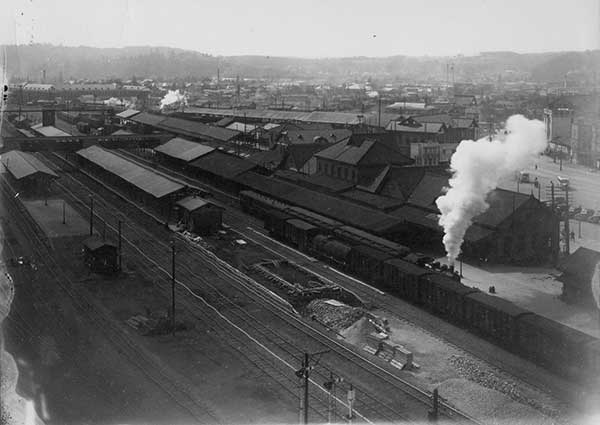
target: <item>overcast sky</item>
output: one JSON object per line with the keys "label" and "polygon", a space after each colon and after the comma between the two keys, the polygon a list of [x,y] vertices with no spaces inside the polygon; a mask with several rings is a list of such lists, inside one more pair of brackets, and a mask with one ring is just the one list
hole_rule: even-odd
{"label": "overcast sky", "polygon": [[180,47],[218,55],[254,54],[265,55],[315,57],[414,55],[442,55],[473,54],[483,51],[511,50],[521,52],[600,49],[600,0],[297,0],[0,0],[9,4],[9,12],[0,17],[0,44],[44,43],[106,47],[141,45]]}

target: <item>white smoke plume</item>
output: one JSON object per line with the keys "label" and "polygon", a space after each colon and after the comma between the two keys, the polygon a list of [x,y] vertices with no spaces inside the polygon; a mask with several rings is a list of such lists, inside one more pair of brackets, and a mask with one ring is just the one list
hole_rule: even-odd
{"label": "white smoke plume", "polygon": [[116,107],[115,106],[130,108],[129,107],[133,106],[132,102],[125,99],[121,99],[113,97],[110,98],[104,101],[104,105]]}
{"label": "white smoke plume", "polygon": [[449,182],[450,188],[435,201],[441,213],[439,223],[444,229],[443,241],[449,261],[453,263],[460,253],[465,233],[472,223],[473,218],[482,213],[489,207],[486,201],[487,195],[496,188],[500,180],[511,176],[520,170],[529,166],[547,146],[544,124],[537,120],[530,120],[520,115],[513,115],[506,121],[506,129],[490,141],[487,137],[476,141],[463,139],[451,159],[450,167],[453,174]]}
{"label": "white smoke plume", "polygon": [[187,105],[187,96],[183,93],[178,90],[169,90],[167,94],[161,99],[160,103],[160,107],[161,111],[165,106],[171,105],[177,103]]}

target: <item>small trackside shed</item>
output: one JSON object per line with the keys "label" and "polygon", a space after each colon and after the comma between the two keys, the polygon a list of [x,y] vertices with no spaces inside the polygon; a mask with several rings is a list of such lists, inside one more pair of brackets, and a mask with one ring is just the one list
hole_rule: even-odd
{"label": "small trackside shed", "polygon": [[48,195],[52,181],[58,178],[58,175],[33,155],[25,152],[14,150],[1,155],[1,162],[3,170],[8,172],[9,179],[16,187],[20,191],[27,195]]}
{"label": "small trackside shed", "polygon": [[223,208],[215,204],[198,197],[190,196],[176,202],[177,207],[179,207],[178,217],[188,231],[201,235],[207,235],[215,232],[221,228],[222,220]]}
{"label": "small trackside shed", "polygon": [[110,242],[105,241],[101,238],[97,236],[92,236],[83,242],[84,263],[93,272],[108,274],[118,272],[118,249],[116,245]]}
{"label": "small trackside shed", "polygon": [[154,171],[141,166],[104,148],[95,145],[84,149],[77,151],[77,157],[81,166],[111,186],[116,187],[134,201],[152,210],[168,220],[171,214],[175,201],[183,196],[186,190],[185,186]]}

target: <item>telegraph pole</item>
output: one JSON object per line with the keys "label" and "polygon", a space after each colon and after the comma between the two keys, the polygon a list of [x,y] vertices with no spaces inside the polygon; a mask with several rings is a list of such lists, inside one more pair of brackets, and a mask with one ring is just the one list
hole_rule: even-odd
{"label": "telegraph pole", "polygon": [[119,271],[123,270],[122,269],[122,222],[120,219],[118,222],[118,263]]}
{"label": "telegraph pole", "polygon": [[65,202],[63,199],[62,210],[62,223],[65,224],[66,224],[66,215],[65,206]]}
{"label": "telegraph pole", "polygon": [[309,402],[309,363],[310,357],[309,353],[304,353],[304,360],[303,364],[304,372],[304,406],[303,416],[304,424],[308,424]]}
{"label": "telegraph pole", "polygon": [[565,194],[566,206],[564,214],[565,218],[565,224],[566,242],[565,247],[567,256],[570,252],[570,231],[569,208],[569,190],[568,185],[565,185]]}
{"label": "telegraph pole", "polygon": [[94,199],[92,195],[90,195],[90,209],[89,228],[89,233],[91,237],[93,234],[93,215],[94,203]]}
{"label": "telegraph pole", "polygon": [[[301,399],[301,419],[303,424],[308,424],[309,402],[309,392],[310,372],[318,363],[322,355],[330,351],[331,350],[326,350],[311,354],[305,351],[301,368],[295,372],[296,377],[303,379],[303,396]],[[311,358],[317,356],[318,356],[317,360],[314,366],[310,366],[310,362]]]}
{"label": "telegraph pole", "polygon": [[175,335],[175,253],[176,255],[175,246],[175,242],[171,240],[172,260],[172,274],[171,272],[172,293],[171,318],[172,334]]}

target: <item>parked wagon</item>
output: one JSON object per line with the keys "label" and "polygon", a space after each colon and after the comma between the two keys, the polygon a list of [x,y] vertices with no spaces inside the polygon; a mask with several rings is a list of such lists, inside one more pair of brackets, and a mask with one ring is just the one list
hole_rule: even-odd
{"label": "parked wagon", "polygon": [[348,269],[349,271],[378,285],[383,278],[383,265],[385,261],[394,257],[394,256],[366,245],[354,245],[350,251]]}
{"label": "parked wagon", "polygon": [[383,269],[383,287],[393,293],[410,302],[417,303],[419,290],[420,281],[421,277],[431,272],[413,264],[399,259],[389,259],[384,262]]}
{"label": "parked wagon", "polygon": [[468,287],[464,285],[452,278],[438,273],[432,273],[423,276],[420,280],[421,283],[420,288],[425,288],[427,292],[427,305],[438,314],[456,322],[463,322],[465,315],[465,295],[480,292],[478,289]]}
{"label": "parked wagon", "polygon": [[517,319],[522,316],[533,313],[519,307],[513,303],[496,296],[491,296],[482,292],[476,292],[465,296],[464,310],[465,310],[464,320],[466,324],[474,328],[480,332],[511,348],[517,340]]}

